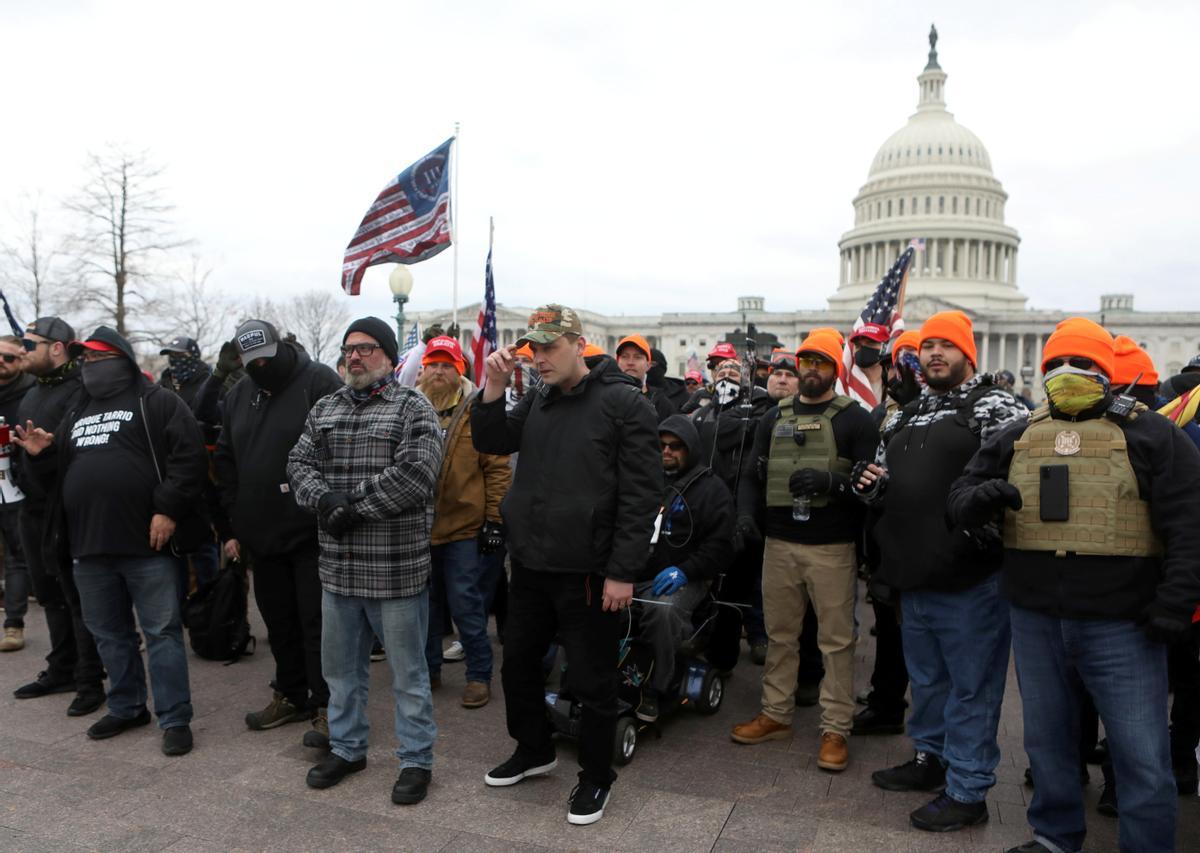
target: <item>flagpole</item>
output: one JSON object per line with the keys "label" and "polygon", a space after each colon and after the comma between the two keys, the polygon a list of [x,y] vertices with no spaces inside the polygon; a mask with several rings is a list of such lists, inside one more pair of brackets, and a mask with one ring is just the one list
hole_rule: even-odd
{"label": "flagpole", "polygon": [[454,157],[452,177],[452,203],[451,230],[453,258],[452,263],[452,325],[457,328],[458,290],[458,244],[459,240],[458,229],[458,183],[460,136],[460,122],[454,122]]}

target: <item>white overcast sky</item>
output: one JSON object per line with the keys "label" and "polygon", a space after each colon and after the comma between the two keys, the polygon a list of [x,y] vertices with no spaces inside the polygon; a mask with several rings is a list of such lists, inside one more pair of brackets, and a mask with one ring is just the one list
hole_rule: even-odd
{"label": "white overcast sky", "polygon": [[[1200,5],[1195,3],[1013,2],[623,2],[341,2],[5,0],[0,6],[0,65],[6,122],[0,138],[0,199],[10,208],[20,192],[41,192],[46,215],[81,182],[85,154],[113,141],[149,150],[162,165],[181,234],[192,236],[222,289],[273,295],[338,284],[342,251],[367,206],[389,178],[461,127],[459,304],[481,298],[488,215],[496,217],[496,283],[499,302],[523,306],[554,300],[609,313],[732,309],[738,294],[765,295],[769,309],[821,308],[837,284],[837,239],[853,225],[851,204],[878,146],[914,112],[930,21],[938,25],[949,109],[983,140],[1010,198],[1007,219],[1022,235],[1018,282],[1034,307],[1096,310],[1101,292],[1134,292],[1138,309],[1200,309],[1200,110],[1197,106]],[[414,270],[413,310],[450,306],[451,250]],[[352,313],[391,313],[385,266],[370,271]]]}

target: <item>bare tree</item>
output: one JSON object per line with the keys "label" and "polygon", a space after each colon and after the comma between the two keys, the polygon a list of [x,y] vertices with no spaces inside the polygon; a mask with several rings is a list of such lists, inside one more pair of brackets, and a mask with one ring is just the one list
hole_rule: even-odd
{"label": "bare tree", "polygon": [[169,215],[174,208],[164,200],[159,183],[163,170],[152,163],[146,151],[135,153],[113,147],[100,154],[89,154],[89,178],[79,195],[65,206],[79,218],[77,235],[73,243],[84,277],[80,300],[94,308],[100,320],[113,324],[117,331],[134,342],[160,338],[165,328],[160,319],[164,305],[163,294],[155,291],[157,267],[168,253],[188,243],[173,236]]}
{"label": "bare tree", "polygon": [[30,320],[55,310],[66,277],[62,270],[64,255],[61,243],[46,234],[41,217],[39,199],[23,199],[24,210],[16,216],[18,226],[14,239],[0,247],[0,255],[3,259],[3,278],[6,285],[16,289],[12,294],[22,309],[28,308],[32,314]]}
{"label": "bare tree", "polygon": [[314,360],[330,364],[336,357],[342,334],[350,319],[344,303],[335,293],[323,290],[309,290],[291,300],[282,308],[284,327],[295,334],[299,342]]}
{"label": "bare tree", "polygon": [[171,334],[192,337],[198,342],[202,353],[214,359],[223,343],[231,339],[239,312],[238,305],[223,291],[208,284],[213,269],[206,266],[199,257],[193,256],[189,267],[184,273],[178,274],[171,294],[169,315],[175,324]]}

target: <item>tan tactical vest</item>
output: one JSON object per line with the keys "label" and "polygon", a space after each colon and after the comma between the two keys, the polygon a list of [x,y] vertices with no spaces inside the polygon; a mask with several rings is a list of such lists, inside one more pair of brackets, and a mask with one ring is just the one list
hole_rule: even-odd
{"label": "tan tactical vest", "polygon": [[[791,507],[793,498],[788,486],[789,478],[795,470],[806,468],[834,472],[849,476],[853,465],[852,460],[839,457],[831,420],[836,414],[857,403],[850,397],[842,395],[834,397],[821,414],[795,414],[792,397],[779,401],[780,415],[773,427],[767,467],[766,506],[771,507]],[[829,502],[828,495],[813,495],[810,505],[816,507],[826,506]],[[804,435],[803,444],[797,443],[795,435]]]}
{"label": "tan tactical vest", "polygon": [[[1119,425],[1107,417],[1077,422],[1052,419],[1044,408],[1033,414],[1030,426],[1015,443],[1008,481],[1020,491],[1024,505],[1019,512],[1007,511],[1004,536],[1005,547],[1033,551],[1054,551],[1060,558],[1070,553],[1089,555],[1140,557],[1161,555],[1162,547],[1151,526],[1150,506],[1140,498],[1136,476],[1129,460],[1124,433]],[[1039,507],[1041,469],[1042,465],[1066,465],[1069,470],[1068,494],[1069,519],[1065,521],[1041,521]]]}

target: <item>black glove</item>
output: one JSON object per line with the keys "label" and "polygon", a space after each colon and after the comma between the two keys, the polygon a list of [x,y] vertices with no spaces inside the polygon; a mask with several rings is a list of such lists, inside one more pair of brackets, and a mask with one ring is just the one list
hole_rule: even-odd
{"label": "black glove", "polygon": [[234,342],[227,340],[221,347],[216,365],[212,373],[219,379],[223,379],[241,367],[240,355]]}
{"label": "black glove", "polygon": [[997,478],[986,481],[975,487],[962,504],[959,521],[964,527],[980,527],[992,521],[997,511],[1007,507],[1016,510],[1022,509],[1023,503],[1019,490],[1005,480]]}
{"label": "black glove", "polygon": [[1148,640],[1165,645],[1173,645],[1188,637],[1191,626],[1191,614],[1188,612],[1171,609],[1156,601],[1147,606],[1142,612],[1137,622]]}
{"label": "black glove", "polygon": [[478,536],[478,546],[481,554],[486,555],[492,554],[498,551],[503,547],[505,540],[505,529],[502,524],[490,521],[485,521]]}
{"label": "black glove", "polygon": [[828,494],[832,483],[832,476],[830,472],[822,471],[811,468],[804,468],[793,471],[789,478],[789,491],[794,496],[810,496]]}
{"label": "black glove", "polygon": [[352,508],[349,497],[345,494],[331,491],[323,495],[318,502],[318,519],[320,527],[335,539],[340,539],[361,520],[357,513]]}
{"label": "black glove", "polygon": [[736,522],[733,537],[734,551],[741,552],[749,545],[761,541],[762,536],[752,516],[739,516]]}

